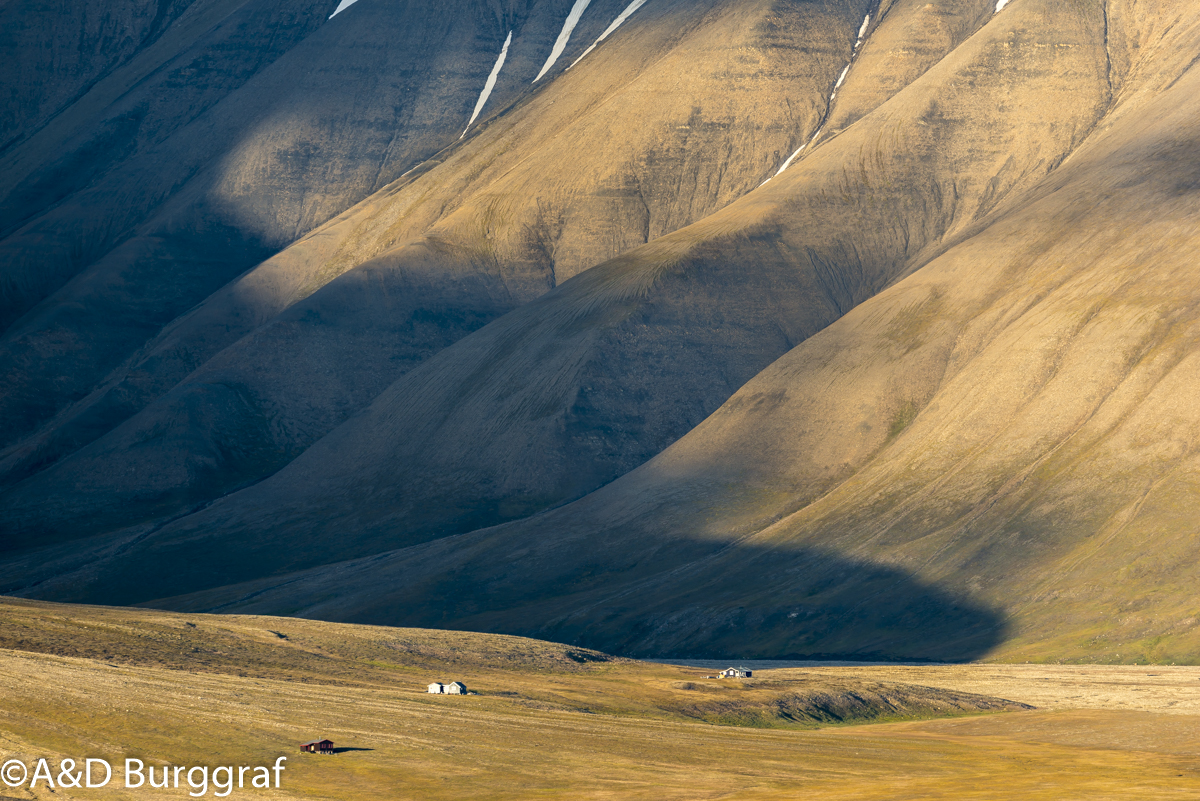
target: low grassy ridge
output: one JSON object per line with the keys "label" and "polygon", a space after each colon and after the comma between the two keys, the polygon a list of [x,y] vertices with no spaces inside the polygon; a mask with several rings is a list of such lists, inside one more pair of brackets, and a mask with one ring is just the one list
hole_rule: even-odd
{"label": "low grassy ridge", "polygon": [[[352,626],[293,619],[180,615],[153,611],[62,606],[5,599],[0,602],[0,758],[20,760],[101,757],[117,764],[131,756],[153,765],[258,765],[289,756],[281,790],[233,792],[232,798],[313,799],[654,799],[794,799],[801,791],[825,798],[1166,798],[1200,790],[1200,757],[1191,716],[1043,712],[988,696],[874,677],[869,670],[766,671],[750,680],[709,680],[707,670],[629,661],[570,646],[494,635]],[[9,791],[20,798],[185,798],[188,791],[113,788],[76,795]],[[428,695],[426,683],[458,679],[478,694],[461,697]],[[327,736],[341,752],[332,758],[299,754],[298,743]]]}
{"label": "low grassy ridge", "polygon": [[785,679],[705,680],[710,671],[627,660],[583,648],[501,635],[348,625],[296,619],[237,616],[187,615],[144,610],[58,605],[7,599],[0,606],[0,648],[103,661],[107,663],[335,686],[378,687],[421,693],[431,681],[464,680],[470,689],[493,702],[534,708],[694,721],[733,726],[784,727],[922,718],[1029,708],[1021,704],[980,695],[898,683],[799,676]]}

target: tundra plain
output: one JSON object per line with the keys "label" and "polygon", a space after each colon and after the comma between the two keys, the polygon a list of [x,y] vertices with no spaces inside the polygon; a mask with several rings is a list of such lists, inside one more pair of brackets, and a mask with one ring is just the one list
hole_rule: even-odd
{"label": "tundra plain", "polygon": [[[1020,664],[819,666],[761,671],[746,681],[707,681],[711,669],[622,660],[571,646],[493,635],[349,625],[293,619],[180,614],[109,608],[63,606],[5,599],[0,612],[0,744],[5,758],[142,758],[149,764],[224,765],[263,764],[288,755],[281,791],[234,791],[232,798],[311,799],[787,799],[805,796],[839,799],[1063,799],[1189,798],[1200,791],[1200,667]],[[17,798],[178,798],[185,791],[106,790],[7,791]],[[476,696],[429,696],[426,682],[461,678]],[[329,737],[341,752],[333,756],[301,755],[296,746],[311,737]],[[791,708],[793,717],[764,713]]]}

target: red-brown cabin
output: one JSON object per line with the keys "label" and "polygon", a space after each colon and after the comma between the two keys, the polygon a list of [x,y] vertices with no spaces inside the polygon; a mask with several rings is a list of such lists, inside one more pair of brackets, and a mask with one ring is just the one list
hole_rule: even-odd
{"label": "red-brown cabin", "polygon": [[301,751],[311,753],[316,753],[329,754],[333,753],[333,742],[327,739],[323,740],[310,742],[301,745]]}

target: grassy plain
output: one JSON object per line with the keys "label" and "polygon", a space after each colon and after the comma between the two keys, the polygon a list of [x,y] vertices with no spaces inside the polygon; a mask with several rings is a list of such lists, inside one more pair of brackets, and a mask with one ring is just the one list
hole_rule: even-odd
{"label": "grassy plain", "polygon": [[[1192,798],[1200,792],[1200,669],[1015,665],[819,667],[764,671],[746,683],[705,680],[711,670],[615,660],[584,649],[511,637],[342,625],[290,619],[183,615],[137,610],[65,607],[5,599],[0,608],[0,757],[22,759],[95,756],[117,763],[129,755],[153,764],[216,765],[268,764],[281,754],[289,757],[281,791],[234,791],[232,798],[391,799],[789,799],[804,796],[838,799],[930,799]],[[16,798],[185,798],[186,790],[141,791],[6,791]],[[461,679],[479,695],[446,697],[425,694],[427,681]],[[330,758],[298,754],[296,744],[320,735],[346,750]],[[997,696],[1033,704],[1036,710],[998,700]]]}

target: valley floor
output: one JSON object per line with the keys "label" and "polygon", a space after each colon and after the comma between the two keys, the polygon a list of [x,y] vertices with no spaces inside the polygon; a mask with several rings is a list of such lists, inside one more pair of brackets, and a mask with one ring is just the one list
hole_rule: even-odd
{"label": "valley floor", "polygon": [[[1200,715],[1200,667],[1149,665],[1084,665],[1008,664],[904,665],[815,662],[769,662],[761,664],[774,668],[769,675],[781,678],[803,675],[809,677],[835,676],[841,679],[862,678],[878,681],[899,682],[1018,700],[1042,710],[1088,709]],[[709,668],[726,667],[724,661],[696,660],[687,664]],[[749,661],[737,664],[753,668],[760,663]]]}
{"label": "valley floor", "polygon": [[[761,672],[744,685],[706,686],[704,669],[600,659],[590,652],[510,637],[360,627],[271,618],[226,618],[38,605],[0,602],[0,623],[7,647],[0,651],[0,757],[20,760],[103,757],[115,764],[132,755],[152,764],[218,765],[271,764],[280,754],[288,757],[281,791],[233,791],[232,798],[315,799],[795,799],[1093,799],[1194,798],[1200,795],[1200,668],[1015,665],[809,667]],[[900,687],[924,687],[932,702],[966,691],[1033,704],[1037,709],[856,725],[810,724],[760,728],[689,720],[681,697],[750,697],[784,688],[849,687],[855,684],[884,696]],[[15,798],[187,798],[186,790],[65,790],[0,790]],[[459,678],[479,695],[428,696],[424,683]],[[299,742],[329,737],[342,752],[330,757],[299,754]],[[80,635],[111,653],[89,657],[63,655]],[[192,664],[169,664],[166,648],[185,642]],[[383,647],[398,656],[389,662],[368,651]],[[138,642],[145,643],[143,663],[129,657]]]}

